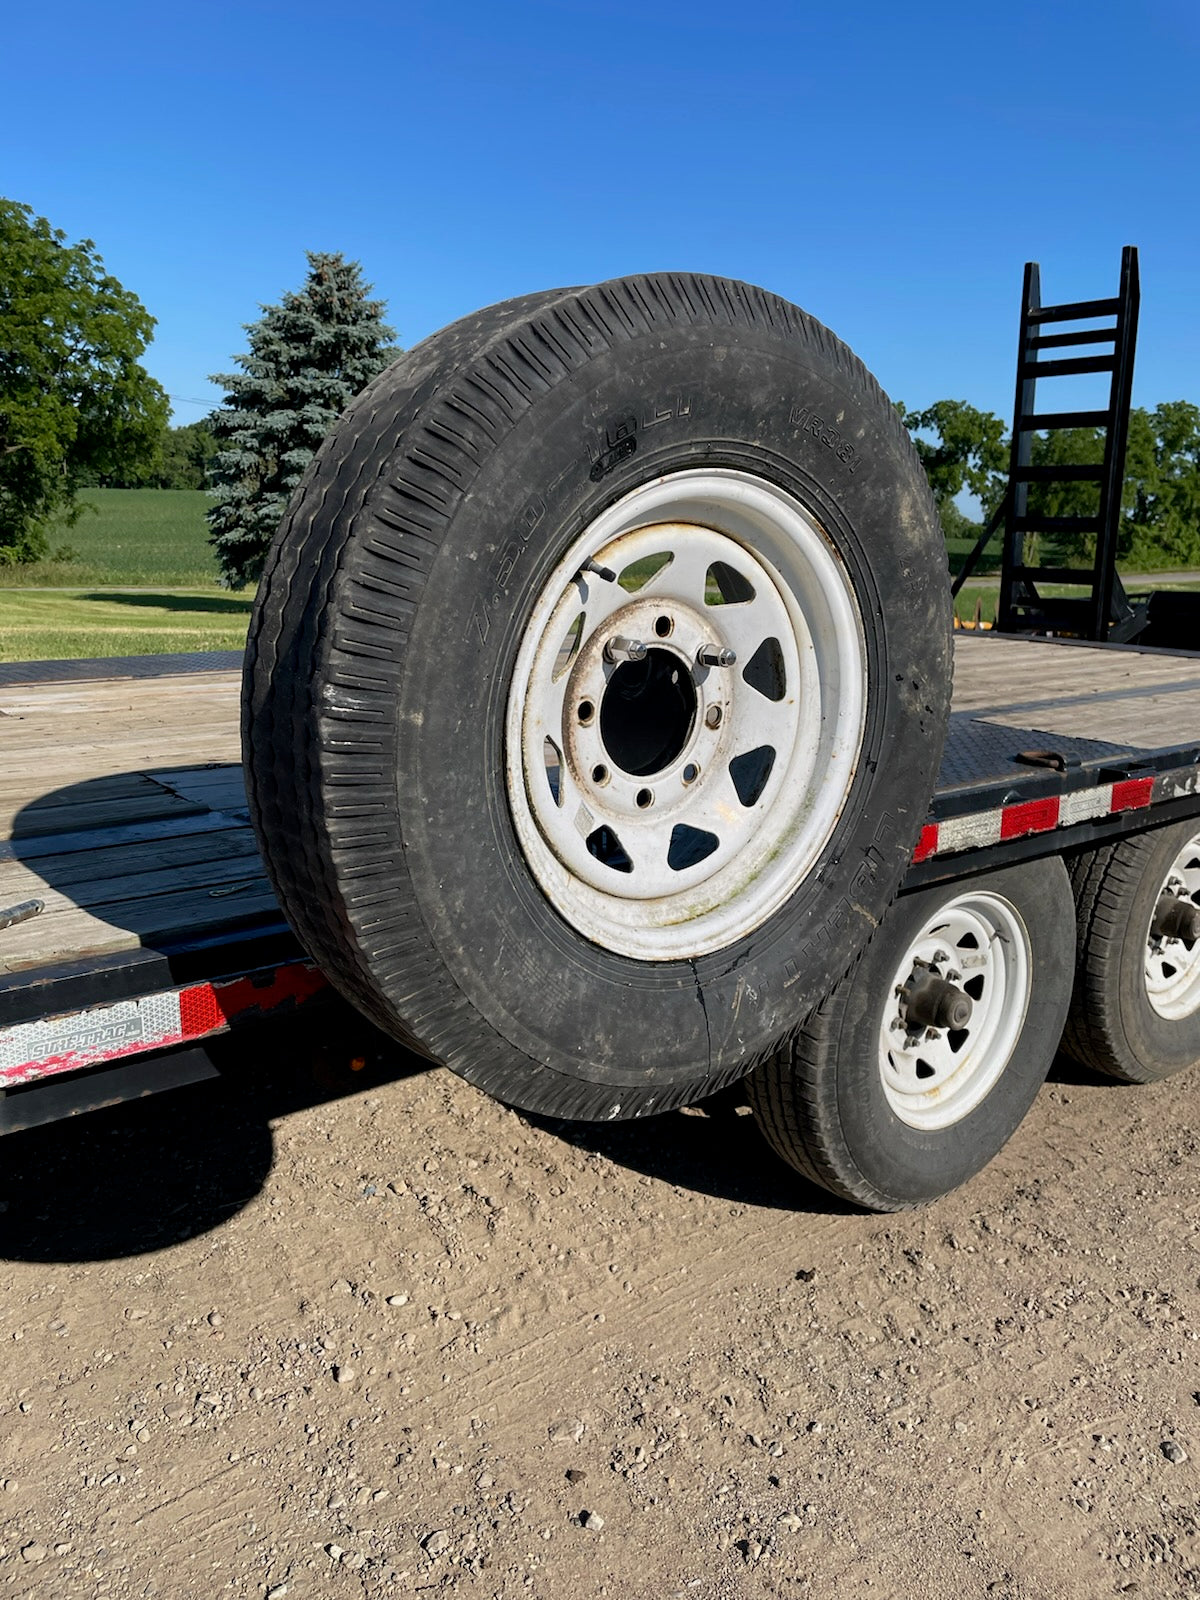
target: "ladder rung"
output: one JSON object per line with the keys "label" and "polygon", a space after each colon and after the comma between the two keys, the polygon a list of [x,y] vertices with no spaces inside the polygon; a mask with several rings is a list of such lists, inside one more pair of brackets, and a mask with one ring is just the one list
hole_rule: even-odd
{"label": "ladder rung", "polygon": [[1086,318],[1117,315],[1121,304],[1119,296],[1105,299],[1042,307],[1030,310],[1026,314],[1027,322],[1040,324],[1050,322],[1080,320]]}
{"label": "ladder rung", "polygon": [[1091,588],[1096,580],[1095,569],[1062,567],[1034,567],[1018,566],[1011,569],[1012,578],[1039,583],[1051,583],[1081,585]]}
{"label": "ladder rung", "polygon": [[1096,517],[1080,516],[1044,516],[1033,513],[1013,518],[1011,525],[1016,531],[1029,532],[1086,533],[1098,532],[1100,524]]}
{"label": "ladder rung", "polygon": [[1061,482],[1072,481],[1099,482],[1103,481],[1105,470],[1103,464],[1049,464],[1021,466],[1014,470],[1012,476],[1015,482]]}
{"label": "ladder rung", "polygon": [[1113,371],[1116,364],[1115,355],[1102,355],[1054,360],[1040,360],[1024,361],[1020,363],[1020,377],[1025,378],[1060,376]]}
{"label": "ladder rung", "polygon": [[1083,345],[1105,341],[1115,341],[1118,329],[1114,328],[1076,331],[1030,338],[1027,342],[1028,347],[1034,349]]}
{"label": "ladder rung", "polygon": [[1022,414],[1017,421],[1018,432],[1079,428],[1107,428],[1111,419],[1107,411],[1081,411],[1058,413],[1034,413]]}

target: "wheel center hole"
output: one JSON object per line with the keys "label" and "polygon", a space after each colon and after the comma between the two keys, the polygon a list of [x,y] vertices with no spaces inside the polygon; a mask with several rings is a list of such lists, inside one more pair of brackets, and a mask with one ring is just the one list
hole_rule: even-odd
{"label": "wheel center hole", "polygon": [[633,776],[648,776],[666,768],[679,756],[689,739],[696,716],[697,699],[692,676],[676,653],[652,646],[642,661],[619,664],[609,680],[600,707],[600,734],[605,747],[614,764]]}

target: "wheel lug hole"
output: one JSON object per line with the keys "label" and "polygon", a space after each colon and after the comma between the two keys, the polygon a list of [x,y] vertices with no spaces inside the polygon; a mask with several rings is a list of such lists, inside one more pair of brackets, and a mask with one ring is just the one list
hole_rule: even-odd
{"label": "wheel lug hole", "polygon": [[710,729],[715,729],[720,726],[723,719],[723,715],[722,708],[718,705],[711,705],[705,713],[705,725]]}
{"label": "wheel lug hole", "polygon": [[682,774],[682,780],[685,785],[689,785],[694,782],[699,775],[700,768],[695,763],[688,763],[684,768]]}
{"label": "wheel lug hole", "polygon": [[607,784],[609,777],[609,769],[603,764],[598,764],[593,767],[591,776],[594,782],[599,785]]}
{"label": "wheel lug hole", "polygon": [[661,638],[667,638],[673,631],[673,621],[668,615],[661,615],[656,618],[654,625],[654,629],[657,636]]}
{"label": "wheel lug hole", "polygon": [[584,700],[579,703],[577,711],[578,720],[583,725],[589,725],[595,718],[595,707],[593,702],[589,700]]}
{"label": "wheel lug hole", "polygon": [[636,793],[635,802],[639,809],[646,809],[653,805],[654,797],[653,792],[649,789],[643,788]]}

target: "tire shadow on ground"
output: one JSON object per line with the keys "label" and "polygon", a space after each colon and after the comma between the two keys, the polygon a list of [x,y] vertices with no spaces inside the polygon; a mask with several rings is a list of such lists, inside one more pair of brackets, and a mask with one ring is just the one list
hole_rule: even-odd
{"label": "tire shadow on ground", "polygon": [[[115,1259],[162,1250],[218,1228],[260,1194],[274,1165],[272,1122],[277,1118],[387,1086],[430,1068],[430,1063],[402,1049],[339,1004],[318,1018],[299,1018],[212,1041],[207,1052],[219,1077],[7,1136],[0,1140],[0,1259],[63,1263]],[[522,1113],[523,1120],[553,1137],[668,1184],[729,1201],[807,1215],[850,1214],[853,1209],[806,1182],[773,1155],[758,1130],[737,1084],[695,1107],[629,1123],[572,1123]]]}

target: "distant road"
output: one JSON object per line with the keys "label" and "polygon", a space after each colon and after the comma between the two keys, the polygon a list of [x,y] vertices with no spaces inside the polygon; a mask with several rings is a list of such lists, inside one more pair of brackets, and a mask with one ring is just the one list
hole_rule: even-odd
{"label": "distant road", "polygon": [[[1146,573],[1120,573],[1121,578],[1126,587],[1135,587],[1184,584],[1189,583],[1200,583],[1200,570],[1168,570]],[[997,571],[995,574],[968,578],[962,588],[980,588],[997,587],[1001,576]]]}

